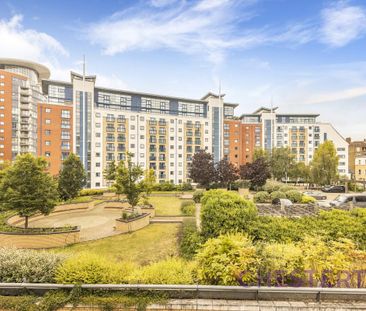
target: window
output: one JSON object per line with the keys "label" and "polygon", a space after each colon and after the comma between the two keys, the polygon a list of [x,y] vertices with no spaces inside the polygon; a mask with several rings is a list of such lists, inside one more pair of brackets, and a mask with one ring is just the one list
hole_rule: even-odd
{"label": "window", "polygon": [[102,117],[101,116],[101,113],[97,112],[96,114],[95,112],[95,117],[98,118]]}
{"label": "window", "polygon": [[46,119],[45,122],[45,124],[51,124],[51,120],[50,119]]}
{"label": "window", "polygon": [[4,82],[0,82],[0,86],[4,86]]}
{"label": "window", "polygon": [[45,136],[50,136],[51,134],[51,130],[45,130]]}
{"label": "window", "polygon": [[51,141],[47,140],[46,139],[45,144],[46,146],[50,146],[51,145]]}
{"label": "window", "polygon": [[71,114],[70,110],[62,110],[61,113],[61,117],[64,118],[68,119],[70,118]]}
{"label": "window", "polygon": [[61,123],[61,128],[64,129],[69,129],[70,127],[70,121],[68,120],[62,120]]}
{"label": "window", "polygon": [[46,108],[45,111],[47,113],[51,113],[51,108]]}
{"label": "window", "polygon": [[62,131],[61,134],[61,139],[65,140],[70,139],[70,132],[66,131]]}
{"label": "window", "polygon": [[51,156],[51,152],[45,152],[45,156],[48,157],[50,157]]}

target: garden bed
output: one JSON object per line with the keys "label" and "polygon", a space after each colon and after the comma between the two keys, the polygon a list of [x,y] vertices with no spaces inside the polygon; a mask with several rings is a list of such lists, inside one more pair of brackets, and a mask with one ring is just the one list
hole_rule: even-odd
{"label": "garden bed", "polygon": [[125,219],[119,218],[121,219],[116,219],[116,230],[122,233],[134,232],[135,231],[143,228],[149,225],[150,221],[150,214],[148,213],[144,213],[131,219]]}

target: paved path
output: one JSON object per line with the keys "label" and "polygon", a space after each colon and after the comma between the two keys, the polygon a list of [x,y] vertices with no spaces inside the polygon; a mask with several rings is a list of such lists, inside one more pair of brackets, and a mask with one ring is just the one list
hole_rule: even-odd
{"label": "paved path", "polygon": [[92,209],[80,211],[76,211],[65,213],[56,213],[41,219],[30,221],[29,226],[32,227],[60,227],[69,225],[74,226],[81,226],[80,237],[81,241],[93,240],[118,234],[120,233],[114,230],[115,220],[121,216],[122,211],[113,209],[105,209],[102,207],[97,206]]}

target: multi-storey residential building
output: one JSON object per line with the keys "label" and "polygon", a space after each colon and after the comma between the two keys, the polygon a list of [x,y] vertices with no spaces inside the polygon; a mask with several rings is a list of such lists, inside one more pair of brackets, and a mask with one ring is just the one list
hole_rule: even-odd
{"label": "multi-storey residential building", "polygon": [[355,180],[360,181],[366,181],[366,155],[362,155],[364,156],[358,156],[355,158],[354,165],[355,168],[354,175]]}
{"label": "multi-storey residential building", "polygon": [[[327,140],[333,141],[337,149],[337,153],[339,157],[339,163],[338,170],[340,175],[348,175],[348,143],[334,128],[331,124],[318,122],[319,114],[283,114],[277,112],[278,107],[270,108],[261,107],[252,114],[243,114],[240,119],[240,122],[235,121],[238,127],[243,127],[248,131],[245,138],[241,142],[237,150],[241,150],[242,157],[240,163],[244,163],[248,160],[250,161],[255,149],[259,147],[269,151],[273,148],[284,147],[290,148],[297,161],[309,164],[313,157],[314,152],[321,143]],[[235,135],[229,134],[234,141],[234,154],[236,150],[235,139]],[[235,162],[236,157],[229,156],[230,160]],[[231,148],[229,153],[232,154]]]}
{"label": "multi-storey residential building", "polygon": [[348,138],[346,139],[349,144],[349,152],[348,150],[349,156],[349,171],[353,178],[354,177],[355,177],[356,172],[355,165],[356,161],[355,161],[357,157],[364,156],[366,156],[366,138],[362,141],[352,141],[352,138]]}
{"label": "multi-storey residential building", "polygon": [[50,164],[49,170],[53,175],[58,173],[64,159],[72,152],[78,154],[87,172],[88,180],[88,187],[103,187],[107,185],[103,177],[103,171],[112,162],[126,159],[127,153],[131,153],[133,161],[146,169],[153,168],[159,182],[166,181],[177,183],[187,182],[193,154],[202,149],[212,153],[216,162],[224,157],[239,166],[252,160],[256,148],[270,149],[283,146],[290,147],[297,160],[309,163],[317,146],[325,140],[332,140],[336,145],[340,160],[339,172],[346,175],[348,164],[348,144],[330,124],[319,123],[316,119],[319,115],[278,114],[275,109],[261,108],[251,114],[245,114],[240,118],[233,117],[236,104],[224,102],[224,95],[206,94],[202,99],[194,99],[120,90],[96,86],[96,76],[82,75],[72,72],[70,82],[50,80],[50,71],[42,65],[15,59],[0,59],[0,161],[13,160],[17,154],[28,152],[46,157]]}

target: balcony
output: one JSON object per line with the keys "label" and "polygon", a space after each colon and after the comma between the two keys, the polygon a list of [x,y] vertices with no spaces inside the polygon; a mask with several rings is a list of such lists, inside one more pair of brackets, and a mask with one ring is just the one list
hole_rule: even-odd
{"label": "balcony", "polygon": [[166,126],[167,122],[166,124],[166,121],[159,120],[159,126]]}
{"label": "balcony", "polygon": [[114,142],[115,141],[115,137],[113,136],[107,136],[106,141],[109,142]]}
{"label": "balcony", "polygon": [[126,118],[122,118],[118,117],[117,120],[118,123],[125,123],[126,122]]}
{"label": "balcony", "polygon": [[107,126],[106,129],[107,132],[114,132],[115,130],[115,128],[113,127]]}
{"label": "balcony", "polygon": [[193,141],[191,139],[187,139],[186,144],[191,145],[193,144]]}
{"label": "balcony", "polygon": [[117,126],[117,132],[120,132],[125,133],[126,132],[126,128],[124,127],[119,126],[118,128]]}
{"label": "balcony", "polygon": [[149,161],[156,161],[157,160],[156,156],[150,156],[149,159]]}
{"label": "balcony", "polygon": [[117,138],[117,142],[126,142],[126,137],[124,136],[118,136]]}
{"label": "balcony", "polygon": [[115,122],[115,117],[107,117],[106,120],[108,122]]}
{"label": "balcony", "polygon": [[157,121],[155,120],[150,120],[149,123],[149,125],[153,126],[157,125]]}
{"label": "balcony", "polygon": [[159,152],[166,152],[166,147],[164,146],[159,146]]}

